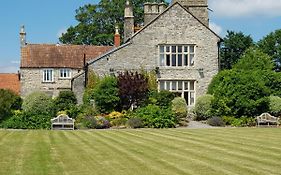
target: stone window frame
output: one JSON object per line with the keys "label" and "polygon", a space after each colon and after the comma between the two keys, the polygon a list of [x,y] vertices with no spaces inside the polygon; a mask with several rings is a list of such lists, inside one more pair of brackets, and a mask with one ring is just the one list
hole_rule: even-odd
{"label": "stone window frame", "polygon": [[183,45],[159,45],[159,66],[164,67],[194,67],[194,63],[196,52],[196,45],[194,44],[185,44]]}
{"label": "stone window frame", "polygon": [[43,81],[42,82],[46,83],[50,83],[54,82],[54,69],[43,69],[42,72],[42,79]]}
{"label": "stone window frame", "polygon": [[70,68],[63,68],[59,69],[59,78],[62,79],[70,79],[72,75],[72,72]]}
{"label": "stone window frame", "polygon": [[181,97],[186,99],[187,105],[190,107],[194,106],[196,102],[196,84],[197,84],[196,80],[159,80],[158,87],[159,90],[167,90],[171,92],[178,93]]}

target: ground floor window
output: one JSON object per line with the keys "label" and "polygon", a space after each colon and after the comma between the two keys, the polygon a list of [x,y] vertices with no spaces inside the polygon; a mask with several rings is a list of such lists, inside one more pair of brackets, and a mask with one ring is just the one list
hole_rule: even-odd
{"label": "ground floor window", "polygon": [[71,70],[69,69],[60,69],[60,78],[71,78]]}
{"label": "ground floor window", "polygon": [[43,82],[53,82],[54,77],[53,79],[54,76],[53,73],[53,69],[44,69],[43,72]]}
{"label": "ground floor window", "polygon": [[196,94],[195,85],[196,82],[193,80],[160,80],[159,83],[159,89],[162,90],[168,90],[172,92],[176,93],[176,95],[186,99],[188,106],[194,106],[195,102],[195,98]]}

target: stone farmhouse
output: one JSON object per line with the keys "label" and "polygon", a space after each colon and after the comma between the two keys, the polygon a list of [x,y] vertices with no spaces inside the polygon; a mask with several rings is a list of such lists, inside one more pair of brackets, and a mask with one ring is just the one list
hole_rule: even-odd
{"label": "stone farmhouse", "polygon": [[66,90],[71,90],[71,82],[72,78],[83,71],[87,61],[89,61],[93,58],[97,57],[110,50],[114,47],[110,46],[92,46],[76,45],[42,44],[27,44],[25,38],[26,34],[23,26],[20,33],[21,45],[20,81],[21,87],[20,93],[22,97],[24,97],[32,92],[37,91],[41,91],[45,92],[53,97],[58,95],[59,91]]}
{"label": "stone farmhouse", "polygon": [[[144,3],[144,26],[134,34],[134,18],[132,6],[129,0],[127,0],[125,9],[124,34],[125,41],[123,45],[117,47],[98,57],[92,57],[93,59],[87,63],[86,70],[91,70],[101,76],[114,73],[115,74],[126,70],[131,71],[136,71],[142,68],[148,71],[156,71],[159,90],[168,90],[176,93],[186,99],[189,107],[194,106],[196,98],[206,93],[208,85],[212,79],[219,71],[219,50],[222,39],[209,28],[208,5],[206,0],[174,0],[169,7],[166,8],[165,4],[149,3]],[[88,71],[79,74],[72,79],[72,88],[81,103],[81,100]]]}

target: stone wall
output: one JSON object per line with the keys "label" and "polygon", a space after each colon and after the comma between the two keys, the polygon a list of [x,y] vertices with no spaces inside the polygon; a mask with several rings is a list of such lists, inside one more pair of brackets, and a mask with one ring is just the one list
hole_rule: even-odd
{"label": "stone wall", "polygon": [[83,96],[85,88],[85,73],[83,72],[77,75],[77,76],[73,78],[72,83],[72,90],[74,93],[77,99],[78,104],[82,104],[83,102]]}
{"label": "stone wall", "polygon": [[[160,16],[151,24],[141,31],[131,39],[131,43],[116,51],[94,62],[90,65],[90,69],[92,69],[101,76],[111,73],[108,71],[112,68],[115,72],[127,70],[138,70],[142,68],[149,70],[154,70],[159,66],[160,76],[158,80],[196,80],[196,91],[197,97],[206,93],[209,84],[214,75],[216,75],[218,71],[218,47],[217,45],[220,40],[218,36],[216,35],[209,29],[203,25],[185,10],[177,4],[174,4],[170,9]],[[185,45],[188,44],[196,44],[196,50],[193,67],[161,67],[159,63],[159,45]],[[203,68],[203,74],[200,75],[198,70]]]}
{"label": "stone wall", "polygon": [[[49,83],[45,82],[43,82],[43,67],[42,69],[38,68],[21,68],[20,72],[21,76],[21,81],[20,79],[21,87],[21,96],[24,97],[31,93],[35,91],[41,91],[45,92],[51,96],[54,97],[58,95],[60,91],[65,90],[71,90],[71,78],[65,79],[59,78],[59,69],[53,69],[54,71],[54,82]],[[72,76],[76,75],[78,73],[78,69],[72,69]]]}

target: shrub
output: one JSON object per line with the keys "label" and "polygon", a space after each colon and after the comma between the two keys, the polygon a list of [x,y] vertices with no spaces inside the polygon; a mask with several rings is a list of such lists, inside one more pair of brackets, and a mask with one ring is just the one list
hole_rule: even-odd
{"label": "shrub", "polygon": [[280,116],[281,114],[281,98],[277,96],[270,96],[269,99],[269,107],[270,113],[276,116]]}
{"label": "shrub", "polygon": [[173,101],[172,99],[172,110],[176,115],[179,119],[186,118],[187,116],[187,104],[184,98],[178,97],[176,97],[176,99],[175,97]]}
{"label": "shrub", "polygon": [[93,90],[99,83],[101,79],[100,78],[100,77],[91,70],[88,73],[88,81],[87,86],[84,92],[83,97],[83,103],[87,105],[90,105],[91,104],[91,100],[95,99],[93,97]]}
{"label": "shrub", "polygon": [[194,110],[195,116],[195,120],[205,120],[211,117],[212,117],[212,114],[211,110],[212,110],[211,106],[212,102],[214,99],[215,98],[211,95],[207,94],[202,96],[201,96],[197,98]]}
{"label": "shrub", "polygon": [[11,116],[12,114],[12,110],[14,110],[21,109],[22,99],[17,95],[13,92],[9,90],[0,89],[0,121]]}
{"label": "shrub", "polygon": [[125,126],[125,125],[127,121],[127,119],[124,114],[119,112],[114,111],[112,112],[108,115],[107,116],[108,120],[109,119],[111,126],[115,126],[119,127],[121,126]]}
{"label": "shrub", "polygon": [[243,116],[239,118],[232,117],[226,116],[223,117],[223,121],[224,121],[226,125],[230,125],[234,127],[244,127],[249,126],[247,127],[254,126],[256,125],[256,120],[255,118]]}
{"label": "shrub", "polygon": [[85,115],[86,116],[81,115],[78,118],[77,122],[76,120],[76,127],[79,129],[105,129],[110,127],[110,125],[109,121],[105,119],[105,118],[101,116],[97,116]]}
{"label": "shrub", "polygon": [[110,76],[108,76],[103,79],[100,82],[93,90],[93,97],[95,101],[95,105],[98,110],[102,113],[109,113],[113,111],[119,106],[120,106],[120,99],[118,94],[119,90],[118,91],[117,81],[116,77]]}
{"label": "shrub", "polygon": [[74,93],[71,91],[60,91],[59,96],[55,98],[54,103],[57,113],[59,111],[64,111],[69,110],[74,107],[77,103],[77,100]]}
{"label": "shrub", "polygon": [[137,128],[142,128],[143,126],[143,124],[142,119],[134,117],[134,118],[127,119],[129,120],[126,122],[126,126],[129,128],[134,128],[132,129]]}
{"label": "shrub", "polygon": [[207,121],[208,124],[212,126],[225,126],[225,124],[222,119],[223,118],[217,117],[211,117],[213,118],[209,118]]}
{"label": "shrub", "polygon": [[171,107],[172,101],[175,97],[175,94],[169,91],[165,90],[159,92],[157,91],[151,91],[149,94],[149,99],[148,104],[153,104],[164,108],[168,108]]}
{"label": "shrub", "polygon": [[54,116],[55,112],[53,104],[52,98],[46,94],[42,92],[36,92],[29,94],[24,100],[22,107],[24,112],[28,115],[30,116],[45,115]]}
{"label": "shrub", "polygon": [[159,106],[155,105],[148,105],[148,106],[140,108],[135,111],[135,117],[142,119],[144,126],[146,126],[152,128],[170,128],[175,127],[177,123],[177,119],[170,108],[160,108]]}

